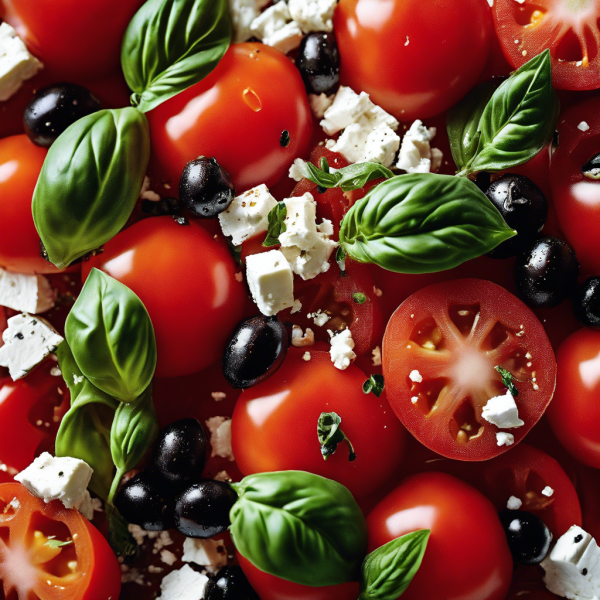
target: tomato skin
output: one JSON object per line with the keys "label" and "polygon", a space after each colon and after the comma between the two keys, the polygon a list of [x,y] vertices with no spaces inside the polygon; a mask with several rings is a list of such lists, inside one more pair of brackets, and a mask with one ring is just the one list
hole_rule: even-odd
{"label": "tomato skin", "polygon": [[402,121],[427,118],[447,110],[468,92],[477,80],[486,63],[490,49],[492,30],[491,12],[487,3],[476,0],[464,0],[460,2],[407,0],[341,0],[334,16],[334,27],[341,58],[341,82],[358,92],[362,90],[370,94],[373,101]]}
{"label": "tomato skin", "polygon": [[[313,121],[302,79],[294,64],[284,55],[271,47],[255,43],[233,44],[216,69],[202,81],[148,113],[156,169],[177,189],[184,166],[190,161],[201,155],[215,157],[232,178],[238,194],[264,182],[269,187],[277,183],[286,173],[294,159],[307,153],[313,129]],[[280,141],[284,129],[290,133],[290,144],[282,148]]]}
{"label": "tomato skin", "polygon": [[178,225],[170,216],[145,219],[124,230],[104,245],[104,251],[84,263],[82,275],[84,282],[92,267],[99,268],[129,287],[139,296],[149,312],[156,334],[158,357],[156,375],[172,377],[194,373],[220,360],[226,342],[235,325],[241,318],[245,300],[244,284],[235,280],[237,268],[224,242],[214,239],[197,221],[191,220],[187,226]]}
{"label": "tomato skin", "polygon": [[434,472],[419,474],[406,479],[377,505],[366,519],[369,532],[369,552],[400,536],[421,529],[431,529],[431,534],[421,567],[403,595],[403,600],[504,600],[512,578],[513,562],[502,526],[491,503],[475,489],[452,476]]}
{"label": "tomato skin", "polygon": [[[284,470],[303,470],[336,480],[344,485],[358,498],[375,490],[397,469],[402,458],[404,445],[404,431],[388,406],[384,394],[380,399],[363,393],[362,386],[367,377],[358,367],[352,365],[344,371],[334,368],[328,353],[308,348],[298,349],[290,348],[283,366],[268,380],[243,392],[236,405],[233,416],[232,433],[233,452],[241,471],[246,474]],[[342,419],[341,428],[353,444],[357,457],[353,463],[348,461],[348,446],[344,442],[338,445],[336,453],[325,461],[321,454],[317,434],[317,422],[321,412],[336,412]],[[307,362],[301,358],[307,349],[312,358]]]}

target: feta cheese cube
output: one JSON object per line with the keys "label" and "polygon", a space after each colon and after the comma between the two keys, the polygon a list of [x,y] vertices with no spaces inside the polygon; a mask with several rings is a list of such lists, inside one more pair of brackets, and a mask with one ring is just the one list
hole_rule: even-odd
{"label": "feta cheese cube", "polygon": [[323,118],[328,108],[332,105],[335,95],[327,95],[322,93],[318,95],[314,94],[309,94],[309,104],[315,118],[319,119]]}
{"label": "feta cheese cube", "polygon": [[386,126],[376,128],[369,133],[362,155],[357,162],[372,162],[381,164],[386,167],[391,167],[400,146],[400,137],[390,128]]}
{"label": "feta cheese cube", "polygon": [[355,359],[356,355],[353,351],[355,345],[350,329],[346,329],[332,336],[330,342],[331,346],[330,351],[330,356],[335,367],[341,370],[346,370]]}
{"label": "feta cheese cube", "polygon": [[277,48],[283,53],[287,53],[299,46],[303,36],[300,27],[292,19],[286,2],[278,2],[267,9],[252,21],[250,28],[252,34],[259,38],[265,44]]}
{"label": "feta cheese cube", "polygon": [[33,368],[44,360],[47,356],[56,351],[58,345],[65,340],[43,319],[27,314],[21,314],[8,319],[8,328],[4,331],[2,336],[4,344],[0,349],[0,366],[8,367],[10,376],[15,380],[25,377]]}
{"label": "feta cheese cube", "polygon": [[312,242],[313,236],[317,234],[316,213],[316,203],[310,193],[306,193],[302,196],[289,198],[284,200],[286,207],[286,216],[285,221],[286,231],[280,234],[279,238],[281,245],[287,247],[298,246],[304,249],[308,247]]}
{"label": "feta cheese cube", "polygon": [[503,395],[494,397],[488,400],[487,404],[483,407],[482,416],[485,420],[501,429],[506,429],[520,427],[525,424],[518,416],[518,409],[515,400],[509,390]]}
{"label": "feta cheese cube", "polygon": [[291,16],[301,28],[304,33],[317,32],[329,32],[333,31],[333,16],[338,0],[288,0],[289,9]]}
{"label": "feta cheese cube", "polygon": [[204,596],[206,586],[209,580],[208,577],[194,570],[187,564],[180,569],[171,572],[164,577],[161,582],[161,594],[158,600],[201,600]]}
{"label": "feta cheese cube", "polygon": [[186,538],[183,545],[183,551],[182,562],[191,562],[200,566],[205,567],[208,572],[215,573],[228,564],[227,552],[225,547],[224,540]]}
{"label": "feta cheese cube", "polygon": [[260,14],[260,9],[267,3],[263,1],[259,2],[256,0],[229,0],[229,10],[231,17],[234,33],[232,42],[237,43],[244,42],[251,38],[253,34],[250,28],[252,23]]}
{"label": "feta cheese cube", "polygon": [[18,91],[24,81],[30,79],[39,72],[43,67],[42,63],[36,58],[30,54],[25,44],[17,35],[16,30],[7,23],[2,23],[0,26],[0,101],[6,101]]}
{"label": "feta cheese cube", "polygon": [[268,213],[276,206],[277,202],[265,185],[261,184],[239,196],[235,197],[230,206],[223,212],[218,215],[219,220],[224,236],[232,236],[232,243],[237,246],[254,236],[267,231],[268,227]]}
{"label": "feta cheese cube", "polygon": [[578,128],[580,131],[585,132],[589,131],[590,127],[588,123],[584,121],[583,121],[579,123]]}
{"label": "feta cheese cube", "polygon": [[90,493],[86,490],[78,507],[76,507],[83,516],[87,519],[91,521],[93,519],[95,507],[94,501],[99,499],[92,499]]}
{"label": "feta cheese cube", "polygon": [[329,135],[333,135],[355,123],[370,109],[373,104],[368,94],[364,92],[357,94],[349,87],[345,86],[341,86],[336,95],[331,106],[325,112],[324,117],[320,124],[324,131]]}
{"label": "feta cheese cube", "polygon": [[271,249],[271,251],[248,256],[246,260],[247,279],[251,294],[260,311],[267,316],[271,316],[286,308],[290,308],[294,305],[293,288],[293,277],[292,268],[281,251]]}
{"label": "feta cheese cube", "polygon": [[426,129],[421,120],[415,120],[404,136],[400,149],[399,159],[397,163],[397,167],[409,173],[426,173],[431,171],[432,154],[431,153],[430,142],[436,134],[435,128]]}
{"label": "feta cheese cube", "polygon": [[547,497],[551,497],[554,493],[554,490],[550,486],[546,486],[542,491],[541,494]]}
{"label": "feta cheese cube", "polygon": [[295,22],[290,22],[283,26],[270,36],[262,41],[267,45],[275,48],[281,52],[287,54],[299,47],[303,37],[302,32],[299,27]]}
{"label": "feta cheese cube", "polygon": [[42,275],[12,273],[0,268],[0,305],[19,311],[37,314],[47,311],[55,306],[56,295],[47,278]]}
{"label": "feta cheese cube", "polygon": [[79,509],[83,503],[91,503],[87,487],[94,471],[88,464],[81,460],[69,457],[53,457],[48,452],[44,452],[34,460],[32,464],[15,476],[15,480],[21,483],[28,489],[30,493],[42,499],[47,503],[59,499],[65,507],[69,509],[74,508]]}
{"label": "feta cheese cube", "polygon": [[216,416],[205,421],[211,435],[210,443],[212,448],[211,457],[219,457],[226,458],[233,462],[234,458],[231,443],[231,418],[228,417]]}
{"label": "feta cheese cube", "polygon": [[510,446],[514,444],[514,435],[509,433],[503,432],[496,432],[497,446]]}

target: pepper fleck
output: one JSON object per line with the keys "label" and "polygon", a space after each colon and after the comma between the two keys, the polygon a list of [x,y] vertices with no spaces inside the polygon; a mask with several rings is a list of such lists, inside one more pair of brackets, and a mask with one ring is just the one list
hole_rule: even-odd
{"label": "pepper fleck", "polygon": [[288,130],[284,130],[281,134],[280,141],[280,146],[285,148],[286,147],[290,144],[290,135]]}

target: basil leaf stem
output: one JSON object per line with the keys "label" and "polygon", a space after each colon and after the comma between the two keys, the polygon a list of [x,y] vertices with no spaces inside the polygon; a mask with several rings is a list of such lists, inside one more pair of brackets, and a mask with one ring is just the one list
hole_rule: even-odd
{"label": "basil leaf stem", "polygon": [[352,462],[357,458],[352,444],[343,431],[339,428],[342,420],[340,416],[334,412],[328,413],[322,412],[318,420],[317,429],[318,440],[321,446],[321,453],[325,461],[336,452],[339,443],[346,442],[349,448],[349,461]]}
{"label": "basil leaf stem", "polygon": [[511,372],[499,365],[494,368],[500,375],[503,383],[508,389],[512,396],[516,398],[518,396],[519,392],[514,382],[514,377]]}

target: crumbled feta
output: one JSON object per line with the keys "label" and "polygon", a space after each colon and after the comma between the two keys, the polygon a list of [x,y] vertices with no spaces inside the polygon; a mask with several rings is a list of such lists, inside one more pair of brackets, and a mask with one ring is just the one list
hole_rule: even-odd
{"label": "crumbled feta", "polygon": [[302,304],[300,300],[296,299],[290,312],[290,314],[295,314],[299,312],[302,308]]}
{"label": "crumbled feta", "polygon": [[330,356],[335,367],[341,370],[344,370],[349,367],[356,357],[356,355],[353,351],[355,345],[350,329],[346,329],[332,336],[330,342],[331,346],[330,351]]}
{"label": "crumbled feta", "polygon": [[169,566],[172,566],[177,560],[177,558],[175,554],[168,550],[164,549],[160,551],[160,557],[161,561]]}
{"label": "crumbled feta", "polygon": [[248,256],[246,260],[247,280],[251,294],[260,311],[267,316],[271,316],[286,308],[290,308],[294,305],[293,288],[293,276],[292,269],[283,252],[276,250]]}
{"label": "crumbled feta", "polygon": [[215,392],[211,392],[211,396],[214,400],[218,402],[223,400],[226,398],[227,394],[223,392],[217,391]]}
{"label": "crumbled feta", "polygon": [[316,326],[323,327],[332,317],[320,309],[313,313],[309,313],[306,318],[312,319]]}
{"label": "crumbled feta", "polygon": [[288,6],[285,2],[278,2],[267,9],[252,21],[250,28],[253,35],[260,39],[265,44],[276,48],[282,52],[287,53],[299,46],[303,36],[302,32],[297,23],[292,20]]}
{"label": "crumbled feta", "polygon": [[298,158],[294,160],[294,161],[289,170],[289,177],[297,182],[301,181],[304,177],[302,173],[303,173],[303,168],[306,163],[303,159]]}
{"label": "crumbled feta", "polygon": [[304,333],[302,330],[302,328],[297,325],[293,325],[291,338],[291,342],[292,346],[300,348],[314,345],[315,339],[314,332],[308,327]]}
{"label": "crumbled feta", "polygon": [[90,493],[86,490],[83,496],[83,498],[79,506],[77,507],[80,513],[87,519],[91,521],[93,519],[95,507],[94,501],[99,499],[92,499]]}
{"label": "crumbled feta", "polygon": [[151,188],[151,183],[150,178],[146,176],[143,181],[142,189],[141,189],[139,197],[143,200],[148,200],[153,202],[157,202],[161,200],[161,196],[155,192]]}
{"label": "crumbled feta", "polygon": [[510,496],[510,497],[507,502],[507,509],[512,510],[519,510],[523,504],[521,500],[518,498],[514,496]]}
{"label": "crumbled feta", "polygon": [[42,275],[31,275],[8,272],[0,268],[0,305],[10,308],[17,311],[36,314],[45,312],[54,307],[56,298],[56,293],[52,288],[47,278]]}
{"label": "crumbled feta", "polygon": [[496,432],[497,446],[510,446],[514,444],[514,435],[509,433],[503,432]]}
{"label": "crumbled feta", "polygon": [[208,572],[215,573],[221,568],[227,565],[228,561],[227,552],[225,547],[224,540],[186,538],[183,545],[183,551],[182,562],[191,562],[200,566],[205,567]]}
{"label": "crumbled feta", "polygon": [[0,26],[0,101],[6,101],[18,91],[24,81],[29,79],[36,75],[43,67],[42,63],[29,52],[25,44],[17,35],[16,30],[7,23],[2,23]]}
{"label": "crumbled feta", "polygon": [[521,529],[521,523],[518,519],[514,519],[509,525],[508,527],[509,531],[515,532],[519,532]]}
{"label": "crumbled feta", "polygon": [[8,327],[4,331],[2,336],[4,344],[0,349],[0,366],[8,367],[10,376],[15,380],[25,377],[32,369],[57,349],[58,345],[65,340],[46,322],[38,317],[27,314],[21,314],[8,319]]}
{"label": "crumbled feta", "polygon": [[525,424],[518,416],[518,409],[515,400],[509,390],[503,395],[494,397],[488,400],[487,404],[483,407],[482,416],[485,420],[501,429],[506,429],[520,427]]}
{"label": "crumbled feta", "polygon": [[[436,133],[436,128],[431,128],[427,129],[420,120],[415,120],[402,139],[397,167],[409,173],[429,173],[432,169],[432,154],[430,143]],[[441,161],[439,154],[436,159],[436,163]]]}
{"label": "crumbled feta", "polygon": [[550,554],[545,558],[541,565],[545,572],[544,582],[549,591],[559,596],[574,600],[598,600],[600,596],[600,549],[591,535],[577,526],[572,526],[557,542]]}
{"label": "crumbled feta", "polygon": [[587,122],[583,121],[579,123],[578,128],[579,130],[583,132],[587,132],[590,128],[589,124]]}
{"label": "crumbled feta", "polygon": [[412,370],[409,374],[409,379],[413,382],[417,383],[421,383],[423,381],[423,377],[422,376],[418,370]]}
{"label": "crumbled feta", "polygon": [[316,94],[309,94],[309,104],[315,118],[319,119],[323,118],[328,108],[332,105],[335,95],[327,95],[322,93],[318,95]]}
{"label": "crumbled feta", "polygon": [[419,400],[419,397],[417,396],[412,396],[411,399],[411,403],[413,404],[417,404]]}
{"label": "crumbled feta", "polygon": [[231,482],[232,480],[231,476],[224,470],[220,471],[215,475],[213,479],[217,481],[226,482]]}
{"label": "crumbled feta", "polygon": [[381,352],[381,348],[378,346],[372,350],[372,362],[373,366],[381,366],[382,364]]}
{"label": "crumbled feta", "polygon": [[207,427],[211,435],[210,443],[212,448],[211,457],[219,457],[226,458],[233,462],[234,458],[231,443],[231,418],[220,416],[214,416],[205,421]]}
{"label": "crumbled feta", "polygon": [[310,352],[306,351],[303,355],[302,359],[307,362],[311,360],[311,356]]}
{"label": "crumbled feta", "polygon": [[329,32],[333,31],[333,16],[338,0],[288,0],[289,11],[293,19],[300,27],[304,33],[317,32]]}
{"label": "crumbled feta", "polygon": [[224,211],[218,215],[219,220],[224,236],[231,236],[233,245],[237,246],[254,236],[267,231],[268,227],[268,214],[278,203],[270,193],[266,185],[262,184],[234,198],[230,206]]}
{"label": "crumbled feta", "polygon": [[59,499],[67,509],[75,508],[79,509],[83,502],[92,504],[87,487],[94,471],[88,464],[81,460],[69,457],[53,457],[48,452],[44,452],[34,460],[32,464],[15,476],[15,480],[23,484],[31,494],[42,499],[47,503]]}
{"label": "crumbled feta", "polygon": [[187,564],[180,569],[171,572],[164,577],[161,582],[161,594],[158,600],[201,600],[204,596],[206,586],[209,580],[208,577],[194,570]]}
{"label": "crumbled feta", "polygon": [[6,330],[8,325],[7,324],[6,312],[3,306],[0,306],[0,348],[4,345],[4,341],[2,338],[2,333]]}
{"label": "crumbled feta", "polygon": [[260,9],[268,3],[268,0],[229,0],[229,12],[231,17],[234,33],[232,42],[236,43],[245,42],[253,36],[250,27],[252,23],[260,14]]}
{"label": "crumbled feta", "polygon": [[436,148],[431,148],[431,166],[430,168],[431,172],[437,172],[441,166],[443,161],[443,153],[440,149]]}
{"label": "crumbled feta", "polygon": [[547,497],[551,497],[554,493],[554,491],[550,486],[546,486],[542,491],[541,494]]}

